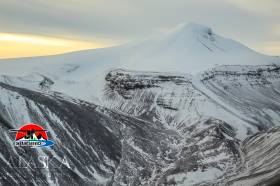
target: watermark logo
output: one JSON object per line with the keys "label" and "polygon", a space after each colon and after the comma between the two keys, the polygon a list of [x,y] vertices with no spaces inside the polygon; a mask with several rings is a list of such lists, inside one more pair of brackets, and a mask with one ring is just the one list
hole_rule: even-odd
{"label": "watermark logo", "polygon": [[44,129],[44,128],[37,124],[30,123],[25,125],[24,125],[18,129],[11,129],[10,132],[14,132],[16,133],[14,145],[17,146],[27,147],[34,148],[41,147],[45,147],[54,145],[54,142],[48,139],[47,133],[48,131]]}

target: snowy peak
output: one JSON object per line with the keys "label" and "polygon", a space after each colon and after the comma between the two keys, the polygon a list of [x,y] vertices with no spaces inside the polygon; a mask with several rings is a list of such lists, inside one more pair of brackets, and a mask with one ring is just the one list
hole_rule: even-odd
{"label": "snowy peak", "polygon": [[212,36],[213,34],[213,32],[211,28],[209,28],[209,27],[194,23],[183,23],[179,25],[175,28],[171,34],[172,35],[179,37],[185,36],[186,37],[194,37],[198,35],[207,35]]}
{"label": "snowy peak", "polygon": [[[163,46],[164,44],[172,46],[168,49],[172,50],[172,47],[177,50],[179,55],[185,54],[186,59],[191,58],[191,57],[196,58],[196,61],[202,61],[197,59],[201,56],[204,60],[206,65],[210,61],[205,61],[210,59],[218,56],[220,58],[226,57],[232,58],[237,53],[241,53],[241,55],[245,54],[250,56],[253,51],[254,55],[260,55],[240,43],[230,39],[225,38],[214,33],[211,28],[199,24],[193,23],[187,23],[189,24],[183,23],[185,24],[181,24],[161,39]],[[216,59],[217,65],[222,59]]]}
{"label": "snowy peak", "polygon": [[233,40],[225,38],[213,32],[211,28],[197,24],[192,23],[190,24],[182,24],[168,33],[157,38],[151,39],[144,42],[133,45],[133,47],[124,47],[124,50],[129,52],[125,55],[119,57],[122,59],[121,66],[131,70],[156,71],[169,71],[185,72],[193,74],[206,70],[216,65],[265,65],[273,63],[277,63],[277,59],[273,57],[268,56],[255,52],[242,44]]}
{"label": "snowy peak", "polygon": [[[236,41],[222,37],[213,32],[211,28],[193,23],[180,25],[170,32],[157,37],[134,43],[129,43],[124,45],[101,49],[97,49],[75,52],[61,55],[32,58],[22,58],[10,60],[0,60],[0,74],[9,74],[16,75],[24,73],[31,73],[39,72],[46,76],[50,74],[56,77],[62,76],[65,78],[69,73],[72,79],[80,79],[84,76],[88,80],[92,81],[93,77],[111,68],[120,68],[132,70],[168,72],[180,72],[194,74],[198,73],[218,65],[266,65],[274,63],[279,64],[279,58],[264,55],[256,52]],[[73,70],[64,70],[70,67],[74,67]]]}
{"label": "snowy peak", "polygon": [[224,52],[225,50],[223,46],[218,46],[222,43],[216,41],[220,39],[218,36],[213,34],[212,29],[208,27],[193,23],[189,24],[181,24],[173,30],[166,35],[161,38],[159,42],[159,49],[166,48],[168,49],[164,52],[167,52],[168,54],[172,53],[172,55],[182,56],[181,58],[187,59],[191,57],[196,57],[200,55],[204,57],[210,53],[215,52]]}
{"label": "snowy peak", "polygon": [[[32,74],[41,73],[37,83],[33,81],[35,86],[42,81],[41,77],[46,77],[50,80],[47,87],[42,88],[54,91],[61,92],[76,98],[86,100],[91,102],[96,100],[102,92],[104,82],[104,78],[110,69],[124,69],[140,71],[171,72],[177,74],[186,73],[194,75],[205,71],[219,65],[269,65],[273,63],[280,64],[279,58],[272,57],[257,53],[239,43],[229,39],[224,38],[213,32],[210,28],[197,24],[192,23],[190,24],[183,24],[179,26],[173,31],[161,36],[136,43],[101,49],[96,49],[65,54],[61,55],[41,57],[13,59],[14,60],[0,60],[0,75],[19,76],[24,76],[28,77]],[[13,78],[13,83],[9,83],[14,85],[18,81]],[[25,87],[26,82],[24,86],[20,85],[20,87]]]}
{"label": "snowy peak", "polygon": [[216,49],[222,50],[220,48],[214,47],[215,39],[217,36],[214,35],[211,28],[197,24],[193,23],[185,24],[185,23],[178,26],[173,30],[163,37],[162,37],[161,41],[162,41],[161,45],[165,45],[170,46],[169,50],[172,50],[172,46],[176,48],[173,48],[179,51],[178,53],[187,53],[191,51],[192,52],[212,52]]}
{"label": "snowy peak", "polygon": [[177,30],[185,31],[190,32],[188,31],[195,33],[199,33],[199,32],[203,33],[207,33],[212,32],[211,28],[208,27],[203,25],[191,22],[192,23],[186,23],[180,24],[177,28]]}

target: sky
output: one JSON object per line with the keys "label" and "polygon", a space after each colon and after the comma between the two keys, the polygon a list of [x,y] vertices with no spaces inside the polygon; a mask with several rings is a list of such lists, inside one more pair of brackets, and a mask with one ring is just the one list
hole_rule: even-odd
{"label": "sky", "polygon": [[32,56],[49,55],[85,49],[106,47],[154,36],[165,32],[173,28],[182,23],[195,22],[210,27],[218,34],[238,41],[259,52],[271,55],[280,55],[280,0],[162,0],[0,0],[0,58],[10,58]]}

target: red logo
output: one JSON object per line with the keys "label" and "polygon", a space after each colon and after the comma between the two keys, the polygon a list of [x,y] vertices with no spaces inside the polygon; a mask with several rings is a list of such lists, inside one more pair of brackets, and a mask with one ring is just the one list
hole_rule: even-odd
{"label": "red logo", "polygon": [[30,123],[25,125],[24,125],[18,129],[13,129],[9,131],[12,132],[16,132],[15,142],[15,146],[28,146],[32,148],[37,147],[42,147],[51,146],[55,143],[54,142],[48,139],[47,133],[48,131],[44,129],[44,128],[37,124]]}

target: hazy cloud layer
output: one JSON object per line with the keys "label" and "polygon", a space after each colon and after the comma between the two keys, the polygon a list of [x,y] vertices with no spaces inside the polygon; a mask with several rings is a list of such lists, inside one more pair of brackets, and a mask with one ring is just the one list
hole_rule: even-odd
{"label": "hazy cloud layer", "polygon": [[0,0],[0,32],[10,32],[47,35],[63,37],[80,38],[84,40],[97,40],[101,38],[111,40],[118,40],[123,41],[142,38],[157,34],[163,31],[171,28],[182,22],[195,22],[212,27],[217,33],[240,41],[254,48],[265,52],[269,52],[270,43],[273,43],[273,51],[280,49],[280,0],[268,0],[264,1],[254,0],[165,0],[72,0]]}

